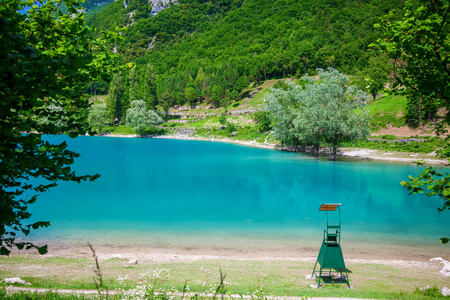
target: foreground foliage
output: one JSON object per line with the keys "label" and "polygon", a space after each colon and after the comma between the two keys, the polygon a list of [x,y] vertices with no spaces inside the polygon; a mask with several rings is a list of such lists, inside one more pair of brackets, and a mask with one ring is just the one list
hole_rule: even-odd
{"label": "foreground foliage", "polygon": [[[417,123],[419,124],[425,114],[429,119],[434,118],[437,134],[445,133],[450,122],[450,2],[444,0],[430,1],[424,0],[414,1],[410,0],[405,3],[404,17],[399,21],[391,21],[392,12],[385,17],[381,26],[384,31],[386,38],[379,41],[379,46],[395,60],[395,73],[396,83],[393,87],[396,91],[407,95],[410,100],[409,113],[413,112],[412,106],[417,113]],[[427,196],[439,196],[443,201],[443,207],[439,209],[440,212],[450,209],[450,174],[443,173],[439,168],[427,167],[418,177],[410,177],[411,181],[403,181],[402,184],[412,193],[423,193],[427,190]],[[441,153],[441,157],[450,158],[449,146],[447,137],[447,144]],[[438,113],[444,107],[446,116],[440,117]],[[447,243],[449,238],[441,238],[441,242]]]}
{"label": "foreground foliage", "polygon": [[[415,177],[410,176],[410,181],[402,181],[401,184],[407,188],[411,193],[425,193],[427,197],[433,196],[437,196],[443,200],[442,208],[438,208],[439,213],[450,209],[450,174],[442,171],[438,168],[429,166],[419,175]],[[449,238],[445,237],[440,238],[440,242],[445,244],[449,242]],[[419,163],[419,165],[424,165],[424,163]]]}
{"label": "foreground foliage", "polygon": [[379,45],[395,62],[395,83],[393,88],[397,91],[408,96],[411,105],[415,106],[418,122],[423,119],[440,118],[437,114],[439,109],[443,107],[447,108],[445,120],[448,124],[450,120],[450,74],[450,5],[448,1],[444,0],[431,1],[427,0],[411,1],[406,1],[402,20],[393,20],[393,11],[383,18],[383,22],[380,26],[384,32],[385,38],[379,40]]}
{"label": "foreground foliage", "polygon": [[18,12],[24,7],[32,5],[31,1],[6,0],[0,2],[0,94],[1,98],[0,121],[0,171],[1,175],[0,204],[0,254],[7,255],[14,246],[20,249],[36,247],[41,254],[46,252],[46,246],[37,247],[29,242],[16,242],[17,235],[28,235],[32,229],[49,226],[49,222],[23,223],[31,216],[27,210],[28,206],[36,201],[38,194],[55,186],[57,181],[71,181],[94,180],[97,176],[78,176],[71,170],[70,166],[78,154],[68,150],[66,144],[53,145],[43,139],[41,134],[54,134],[65,132],[72,137],[85,132],[85,120],[89,103],[83,92],[85,84],[108,74],[112,57],[107,50],[104,39],[89,40],[87,36],[90,29],[84,25],[84,14],[77,14],[78,2],[70,0],[64,1],[68,8],[68,14],[62,14],[58,9],[62,2],[53,0],[38,3],[29,9],[26,16]]}

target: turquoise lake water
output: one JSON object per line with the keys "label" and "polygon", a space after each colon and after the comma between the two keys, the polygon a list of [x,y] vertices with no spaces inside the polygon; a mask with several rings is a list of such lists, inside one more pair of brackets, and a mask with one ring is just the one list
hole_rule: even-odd
{"label": "turquoise lake water", "polygon": [[65,244],[90,242],[107,246],[130,246],[166,249],[204,249],[230,249],[234,251],[315,251],[320,244],[327,217],[318,210],[322,203],[342,203],[342,241],[352,251],[363,245],[385,244],[391,247],[425,247],[447,253],[449,247],[439,248],[438,238],[449,234],[450,220],[447,213],[438,213],[437,208],[441,206],[441,200],[426,198],[421,195],[408,196],[408,192],[399,183],[422,169],[412,165],[366,161],[333,161],[313,158],[309,155],[254,148],[225,143],[160,139],[117,138],[109,137],[80,137],[73,139],[62,136],[50,136],[49,141],[58,142],[67,141],[70,149],[81,153],[74,166],[79,175],[100,173],[101,177],[94,182],[72,183],[60,183],[57,187],[42,195],[31,209],[33,220],[50,220],[51,227],[35,231],[31,237],[49,243],[56,242]]}

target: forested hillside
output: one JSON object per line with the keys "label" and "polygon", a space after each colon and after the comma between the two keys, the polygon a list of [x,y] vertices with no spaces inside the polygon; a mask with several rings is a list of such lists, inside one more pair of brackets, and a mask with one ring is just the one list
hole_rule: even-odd
{"label": "forested hillside", "polygon": [[[258,84],[267,79],[292,77],[315,72],[317,68],[333,67],[348,75],[366,75],[370,68],[369,59],[381,55],[368,46],[382,36],[373,26],[384,15],[393,9],[401,9],[402,1],[388,0],[375,0],[369,1],[343,0],[273,0],[269,1],[243,0],[183,0],[167,4],[165,9],[155,14],[152,8],[153,2],[132,0],[126,3],[117,0],[98,13],[88,18],[88,22],[99,30],[112,29],[116,26],[125,28],[123,40],[115,45],[123,63],[134,62],[139,66],[134,75],[139,85],[149,67],[155,79],[156,92],[152,97],[151,106],[162,105],[209,103],[215,106],[225,106],[231,101],[240,97],[242,91],[251,82]],[[127,93],[128,75],[126,70],[122,75],[124,106],[131,101]]]}

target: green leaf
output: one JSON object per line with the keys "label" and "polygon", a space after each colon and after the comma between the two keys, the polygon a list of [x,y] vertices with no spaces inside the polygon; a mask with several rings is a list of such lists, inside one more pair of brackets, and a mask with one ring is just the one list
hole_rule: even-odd
{"label": "green leaf", "polygon": [[450,239],[446,238],[441,238],[440,241],[440,243],[447,244],[450,240]]}
{"label": "green leaf", "polygon": [[48,252],[48,248],[47,245],[45,245],[41,247],[37,247],[37,249],[39,253],[40,254],[42,255],[47,253]]}
{"label": "green leaf", "polygon": [[4,255],[8,256],[11,251],[6,248],[7,247],[1,246],[0,249],[0,255]]}
{"label": "green leaf", "polygon": [[34,229],[38,229],[40,227],[48,227],[50,224],[50,222],[44,222],[40,221],[42,222],[37,222],[31,225],[32,228]]}

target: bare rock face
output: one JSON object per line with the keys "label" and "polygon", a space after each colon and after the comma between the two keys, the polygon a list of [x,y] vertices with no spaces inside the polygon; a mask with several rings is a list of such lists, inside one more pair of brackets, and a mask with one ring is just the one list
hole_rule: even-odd
{"label": "bare rock face", "polygon": [[177,1],[175,0],[174,1],[168,0],[148,0],[148,3],[152,3],[152,8],[151,15],[153,16],[157,14],[160,11],[166,8],[170,7],[170,5],[177,4]]}

